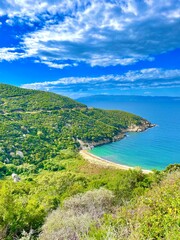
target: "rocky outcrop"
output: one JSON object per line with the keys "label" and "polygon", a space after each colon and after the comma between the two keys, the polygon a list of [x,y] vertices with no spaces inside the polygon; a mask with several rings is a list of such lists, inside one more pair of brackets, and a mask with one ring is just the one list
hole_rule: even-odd
{"label": "rocky outcrop", "polygon": [[108,138],[101,140],[97,142],[83,142],[82,140],[78,139],[76,140],[79,142],[80,146],[80,150],[89,150],[96,146],[98,146],[113,142],[123,139],[126,135],[127,132],[142,132],[148,129],[156,126],[155,124],[151,124],[151,123],[145,120],[140,123],[142,124],[137,125],[133,124],[128,127],[129,128],[124,129],[115,136],[114,135],[113,139]]}
{"label": "rocky outcrop", "polygon": [[120,132],[119,134],[118,134],[112,139],[109,138],[103,139],[97,142],[84,142],[81,140],[77,139],[78,143],[79,141],[80,146],[80,150],[89,150],[96,146],[98,146],[103,145],[108,143],[117,141],[122,139],[126,136],[125,133]]}
{"label": "rocky outcrop", "polygon": [[128,132],[142,132],[148,129],[157,126],[154,124],[149,123],[151,122],[146,121],[142,121],[141,125],[137,125],[133,124],[128,127],[125,131]]}

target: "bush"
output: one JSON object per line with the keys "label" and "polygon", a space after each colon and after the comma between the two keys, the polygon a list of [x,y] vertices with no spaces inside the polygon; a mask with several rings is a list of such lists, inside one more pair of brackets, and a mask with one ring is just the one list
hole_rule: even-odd
{"label": "bush", "polygon": [[66,200],[65,201],[63,207],[56,210],[51,213],[48,217],[42,229],[42,232],[40,236],[40,240],[57,240],[55,239],[62,240],[66,239],[71,240],[76,240],[81,239],[82,236],[87,233],[91,225],[95,220],[97,224],[99,219],[102,215],[111,211],[113,207],[114,197],[111,191],[104,189],[100,189],[98,190],[89,191],[84,194],[79,194]]}
{"label": "bush", "polygon": [[151,189],[145,193],[145,195],[137,199],[137,202],[131,202],[126,206],[121,207],[117,212],[117,216],[113,216],[109,215],[106,219],[101,219],[101,223],[99,227],[94,225],[89,231],[89,235],[85,238],[90,240],[89,236],[94,237],[91,239],[95,239],[99,240],[102,239],[125,240],[123,239],[132,240],[136,240],[134,239],[143,240],[147,239],[152,240],[157,240],[161,239],[168,240],[179,240],[180,224],[180,172],[173,172],[175,173],[168,174],[165,178],[161,183],[156,185]]}
{"label": "bush", "polygon": [[180,170],[180,164],[171,164],[163,171],[169,173]]}

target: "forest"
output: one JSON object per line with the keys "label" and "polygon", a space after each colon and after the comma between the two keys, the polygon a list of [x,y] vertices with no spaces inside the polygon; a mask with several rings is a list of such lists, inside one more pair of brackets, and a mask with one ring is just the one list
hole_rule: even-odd
{"label": "forest", "polygon": [[[85,143],[93,143],[98,144],[101,140],[113,141],[114,137],[126,129],[132,124],[142,126],[147,122],[140,117],[132,114],[120,111],[109,111],[98,109],[90,108],[69,98],[52,93],[23,89],[8,85],[0,84],[0,160],[3,170],[0,175],[8,175],[15,171],[18,173],[27,172],[36,173],[45,166],[49,165],[53,158],[57,157],[62,149],[69,149],[77,151],[80,147],[79,139]],[[58,164],[56,164],[55,169],[59,169]]]}

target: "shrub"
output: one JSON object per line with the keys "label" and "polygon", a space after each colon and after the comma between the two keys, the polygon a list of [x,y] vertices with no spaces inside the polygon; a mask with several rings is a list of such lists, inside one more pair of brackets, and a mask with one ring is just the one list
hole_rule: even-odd
{"label": "shrub", "polygon": [[67,199],[64,203],[64,209],[66,210],[70,209],[70,210],[74,211],[75,215],[78,215],[88,213],[95,219],[100,217],[106,212],[110,211],[112,208],[113,200],[113,196],[112,192],[106,189],[101,189],[97,190],[89,191],[84,194],[78,194],[77,196]]}
{"label": "shrub", "polygon": [[71,240],[79,240],[83,235],[87,233],[91,225],[95,220],[98,224],[98,219],[103,216],[104,213],[111,212],[113,205],[114,197],[111,191],[104,189],[97,190],[89,191],[84,194],[79,194],[66,200],[65,201],[63,207],[56,210],[51,213],[48,217],[42,229],[42,232],[40,236],[40,240],[57,240],[55,239],[62,240],[66,239]]}
{"label": "shrub", "polygon": [[116,214],[108,214],[103,216],[100,220],[99,225],[95,224],[91,225],[90,229],[86,235],[83,239],[94,240],[94,239],[99,240],[103,239],[107,240],[111,239],[116,240],[125,240],[123,239],[132,240],[146,240],[144,239],[153,240],[157,240],[161,239],[166,240],[179,240],[180,224],[180,172],[175,172],[169,174],[163,179],[161,183],[157,183],[153,188],[145,192],[144,196],[134,199],[125,206],[116,209]]}

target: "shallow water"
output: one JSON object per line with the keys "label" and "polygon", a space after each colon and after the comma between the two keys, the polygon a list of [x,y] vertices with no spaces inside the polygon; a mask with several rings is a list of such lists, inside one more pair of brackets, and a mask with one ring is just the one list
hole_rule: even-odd
{"label": "shallow water", "polygon": [[89,106],[97,107],[105,109],[118,109],[134,113],[141,116],[158,125],[155,127],[141,133],[128,133],[127,137],[120,141],[96,147],[90,151],[93,154],[116,163],[124,164],[130,166],[139,166],[144,169],[155,169],[162,170],[170,164],[176,163],[180,163],[180,103],[179,98],[153,98],[149,97],[145,98],[137,97],[99,97],[95,98],[89,98],[81,99],[81,101]]}

